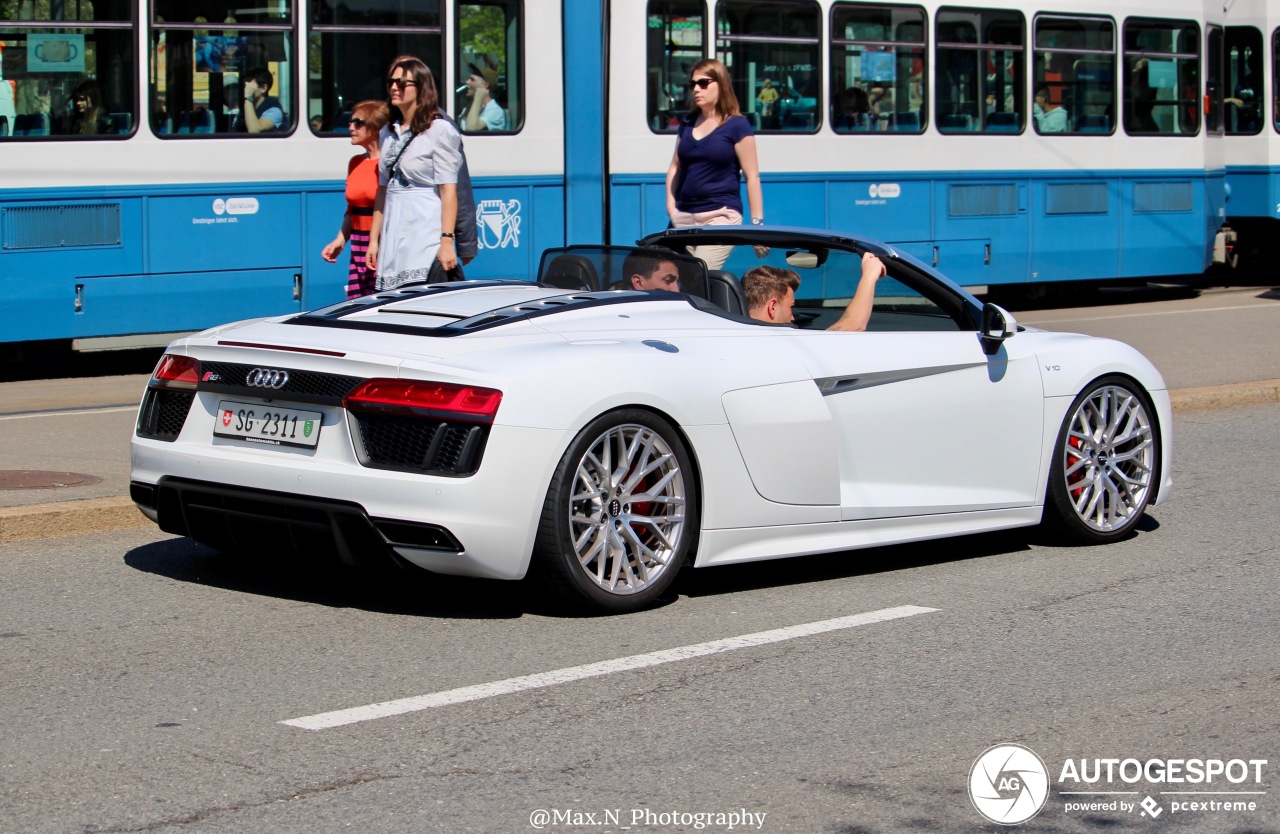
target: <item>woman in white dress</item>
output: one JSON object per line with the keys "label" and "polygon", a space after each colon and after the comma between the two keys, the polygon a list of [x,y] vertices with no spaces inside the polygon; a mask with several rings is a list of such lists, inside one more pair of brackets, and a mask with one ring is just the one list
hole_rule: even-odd
{"label": "woman in white dress", "polygon": [[426,281],[434,260],[438,259],[446,272],[458,264],[454,235],[457,217],[457,183],[460,160],[460,136],[448,120],[440,118],[434,77],[428,67],[418,58],[400,58],[393,66],[388,79],[392,107],[400,110],[401,120],[382,128],[379,183],[366,262],[377,273],[377,290],[387,290],[411,281]]}

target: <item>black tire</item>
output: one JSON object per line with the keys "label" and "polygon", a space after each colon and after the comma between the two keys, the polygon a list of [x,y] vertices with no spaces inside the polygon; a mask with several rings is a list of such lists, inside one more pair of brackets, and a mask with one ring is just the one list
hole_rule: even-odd
{"label": "black tire", "polygon": [[1150,395],[1131,379],[1113,374],[1093,381],[1075,398],[1062,424],[1051,460],[1042,526],[1058,539],[1070,544],[1096,544],[1112,541],[1129,533],[1142,517],[1160,479],[1161,437]]}
{"label": "black tire", "polygon": [[572,607],[598,612],[625,613],[649,607],[670,587],[692,550],[698,528],[698,486],[690,455],[679,433],[667,420],[641,409],[622,409],[597,417],[579,433],[564,454],[549,485],[534,550],[535,567],[544,583]]}

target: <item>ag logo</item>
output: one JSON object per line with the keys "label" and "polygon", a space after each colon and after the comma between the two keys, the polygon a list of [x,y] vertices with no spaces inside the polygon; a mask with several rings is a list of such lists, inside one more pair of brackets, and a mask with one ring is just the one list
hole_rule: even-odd
{"label": "ag logo", "polygon": [[1048,776],[1046,767],[1038,755],[1028,748],[1017,744],[1005,744],[992,747],[978,757],[971,769],[969,779],[969,791],[972,802],[980,814],[990,821],[1004,825],[1015,825],[1029,820],[1041,810],[1048,796]]}

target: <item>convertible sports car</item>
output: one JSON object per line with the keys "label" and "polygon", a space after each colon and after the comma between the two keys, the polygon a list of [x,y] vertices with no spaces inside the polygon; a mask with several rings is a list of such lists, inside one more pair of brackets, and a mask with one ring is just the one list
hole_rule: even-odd
{"label": "convertible sports car", "polygon": [[[697,567],[859,548],[1043,523],[1069,542],[1105,542],[1130,532],[1149,505],[1166,499],[1171,485],[1171,412],[1165,382],[1143,355],[1118,341],[1021,328],[1006,310],[980,302],[929,267],[889,245],[826,232],[772,227],[709,227],[663,231],[631,247],[569,247],[544,253],[536,282],[521,280],[412,285],[307,313],[224,325],[171,343],[147,387],[132,444],[132,499],[161,529],[224,549],[334,557],[353,564],[378,557],[443,573],[516,580],[532,572],[578,606],[616,612],[643,608],[664,592],[687,562]],[[763,263],[799,273],[794,328],[749,319],[740,276]],[[826,331],[854,294],[866,250],[881,256],[890,274],[878,282],[867,332]],[[646,260],[678,273],[680,292],[631,290],[630,278]],[[689,249],[710,245],[732,247],[722,269],[710,270]]]}

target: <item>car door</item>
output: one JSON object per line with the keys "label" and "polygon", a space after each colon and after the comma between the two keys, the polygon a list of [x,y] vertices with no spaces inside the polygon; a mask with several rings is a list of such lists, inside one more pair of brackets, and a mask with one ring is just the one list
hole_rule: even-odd
{"label": "car door", "polygon": [[849,520],[977,511],[1031,506],[1037,494],[1043,430],[1043,395],[1036,359],[1026,338],[1010,337],[988,356],[977,333],[901,283],[882,278],[868,331],[859,333],[803,330],[795,334],[832,416],[836,432],[842,519]]}

